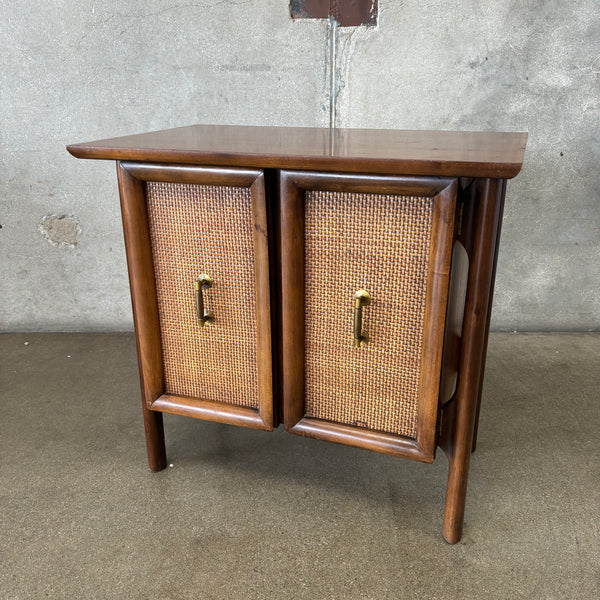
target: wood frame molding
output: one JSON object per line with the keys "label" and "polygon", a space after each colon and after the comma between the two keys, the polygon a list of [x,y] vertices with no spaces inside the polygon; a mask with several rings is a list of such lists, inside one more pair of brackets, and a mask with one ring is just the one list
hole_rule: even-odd
{"label": "wood frame molding", "polygon": [[[127,260],[131,292],[142,394],[142,405],[146,430],[150,470],[157,471],[167,466],[161,412],[190,416],[213,421],[272,431],[274,424],[271,355],[271,335],[269,261],[267,212],[263,171],[254,169],[235,169],[143,163],[117,162],[117,168]],[[258,410],[251,408],[190,397],[165,394],[158,308],[151,245],[146,206],[145,185],[146,181],[249,187],[251,191],[253,219],[258,348],[257,355],[259,402]]]}
{"label": "wood frame molding", "polygon": [[[281,328],[282,358],[282,389],[285,430],[291,433],[332,441],[425,462],[432,462],[435,456],[441,362],[454,226],[457,180],[450,178],[375,176],[305,172],[301,171],[280,171],[280,278],[282,305]],[[416,438],[409,438],[306,417],[304,407],[304,218],[303,213],[304,193],[308,190],[315,190],[425,196],[434,198],[434,213],[431,237],[432,241],[429,265],[422,364]]]}

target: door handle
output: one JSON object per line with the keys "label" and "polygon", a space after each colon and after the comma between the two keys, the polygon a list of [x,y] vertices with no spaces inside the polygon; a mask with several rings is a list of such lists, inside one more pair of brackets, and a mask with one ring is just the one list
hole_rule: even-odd
{"label": "door handle", "polygon": [[212,280],[210,276],[206,274],[202,274],[195,282],[195,296],[196,312],[199,326],[203,327],[206,323],[210,323],[214,322],[214,314],[209,310],[204,307],[203,290],[212,287]]}
{"label": "door handle", "polygon": [[371,295],[365,290],[358,290],[354,296],[355,305],[354,306],[354,345],[356,349],[368,342],[368,335],[362,331],[362,312],[363,306],[369,305],[371,301]]}

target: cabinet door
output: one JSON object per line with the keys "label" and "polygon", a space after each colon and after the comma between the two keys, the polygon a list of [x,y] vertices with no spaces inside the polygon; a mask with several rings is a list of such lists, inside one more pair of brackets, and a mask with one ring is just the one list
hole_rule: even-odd
{"label": "cabinet door", "polygon": [[269,430],[273,428],[268,232],[263,172],[255,170],[221,169],[129,163],[120,163],[118,167],[123,217],[144,401],[150,409]]}
{"label": "cabinet door", "polygon": [[299,172],[281,172],[280,239],[282,306],[282,386],[285,428],[290,432],[431,462],[436,443],[440,374],[456,201],[456,180],[447,178],[379,177]]}

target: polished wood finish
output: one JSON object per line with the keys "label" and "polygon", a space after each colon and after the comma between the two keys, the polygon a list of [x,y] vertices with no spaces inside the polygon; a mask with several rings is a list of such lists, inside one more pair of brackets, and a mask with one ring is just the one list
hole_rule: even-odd
{"label": "polished wood finish", "polygon": [[[281,270],[283,390],[284,421],[287,432],[324,439],[432,463],[435,455],[439,381],[453,233],[456,190],[456,180],[445,178],[424,178],[342,175],[295,171],[282,171],[280,192],[281,204],[280,240]],[[434,198],[432,230],[423,336],[422,366],[420,378],[416,439],[412,439],[316,419],[305,416],[304,393],[305,374],[304,369],[304,268],[304,228],[303,207],[305,192],[309,190],[316,190],[355,193],[360,192]]]}
{"label": "polished wood finish", "polygon": [[254,233],[253,237],[254,245],[255,285],[257,332],[259,343],[257,349],[259,404],[259,415],[263,423],[262,428],[271,432],[278,420],[274,410],[273,389],[271,317],[270,268],[269,237],[264,174],[260,171],[251,186]]}
{"label": "polished wood finish", "polygon": [[479,421],[482,398],[485,368],[486,362],[489,333],[493,301],[498,255],[501,234],[502,222],[502,216],[504,209],[504,201],[506,189],[506,180],[501,180],[500,184],[502,189],[499,193],[501,197],[499,211],[499,216],[495,236],[496,240],[493,255],[493,263],[488,304],[488,309],[485,327],[485,336],[483,344],[479,386],[472,447],[472,452],[476,451],[477,438]]}
{"label": "polished wood finish", "polygon": [[[120,162],[118,168],[123,218],[139,360],[149,460],[152,470],[159,470],[166,466],[161,412],[167,412],[272,431],[274,424],[271,356],[271,331],[268,234],[267,212],[262,171],[251,170]],[[144,186],[146,181],[172,182],[205,185],[221,185],[249,187],[251,192],[253,218],[257,332],[259,343],[257,350],[259,405],[258,410],[201,399],[164,394],[164,378],[155,281]]]}
{"label": "polished wood finish", "polygon": [[[438,132],[218,126],[201,125],[68,146],[75,157],[133,161],[117,165],[139,363],[143,413],[150,469],[158,470],[166,466],[162,412],[269,430],[281,422],[293,433],[427,462],[432,461],[436,444],[444,449],[449,461],[443,536],[451,544],[461,538],[471,452],[475,447],[506,181],[521,170],[527,133]],[[351,189],[365,193],[389,193],[457,197],[456,212],[453,201],[440,202],[437,233],[432,234],[434,257],[429,281],[430,299],[448,308],[443,319],[428,311],[427,362],[438,365],[421,391],[431,398],[418,415],[417,440],[308,417],[304,414],[303,195],[311,186],[336,191]],[[257,328],[263,341],[257,357],[261,365],[260,410],[165,393],[154,273],[145,197],[146,181],[252,186],[254,204],[257,306]],[[453,243],[462,257],[449,262]],[[457,283],[449,289],[449,266]],[[459,281],[466,278],[466,293]]]}
{"label": "polished wood finish", "polygon": [[151,410],[211,421],[269,431],[274,429],[258,411],[240,406],[196,398],[163,394],[152,403]]}
{"label": "polished wood finish", "polygon": [[284,172],[280,176],[280,216],[279,237],[281,312],[281,386],[284,421],[284,427],[288,431],[298,424],[304,415],[304,396],[305,392],[304,369],[305,327],[304,298],[304,240],[303,189],[288,180]]}
{"label": "polished wood finish", "polygon": [[71,145],[66,148],[76,157],[86,158],[178,163],[240,167],[314,170],[402,175],[512,178],[520,171],[527,137],[527,133],[507,133],[349,129],[246,127],[218,125],[196,125],[192,126]]}
{"label": "polished wood finish", "polygon": [[289,432],[307,437],[333,442],[386,454],[424,462],[433,462],[425,456],[422,447],[416,440],[367,429],[359,429],[353,426],[307,417],[303,417],[293,426],[285,429]]}
{"label": "polished wood finish", "polygon": [[149,466],[152,471],[158,471],[167,467],[162,415],[149,410],[152,403],[162,392],[164,376],[158,320],[158,313],[151,247],[145,201],[143,182],[130,174],[122,164],[117,164],[117,172],[121,203],[121,209],[135,329],[143,413]]}
{"label": "polished wood finish", "polygon": [[171,165],[147,163],[121,162],[121,166],[133,177],[143,181],[149,181],[206,185],[225,185],[245,187],[252,187],[257,181],[261,182],[262,172],[254,169],[205,168],[203,169],[197,166]]}
{"label": "polished wood finish", "polygon": [[461,538],[462,532],[469,464],[473,443],[475,423],[487,332],[489,325],[489,314],[494,267],[493,254],[496,247],[503,207],[505,186],[503,180],[487,179],[474,182],[474,194],[477,200],[475,220],[477,225],[473,231],[468,282],[457,389],[454,400],[443,411],[440,445],[448,456],[449,469],[443,530],[444,538],[450,543],[456,543]]}

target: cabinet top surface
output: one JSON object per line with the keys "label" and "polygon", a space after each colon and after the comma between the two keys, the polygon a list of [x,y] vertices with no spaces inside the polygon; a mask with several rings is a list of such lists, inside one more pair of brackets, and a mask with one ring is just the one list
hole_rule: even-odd
{"label": "cabinet top surface", "polygon": [[512,178],[520,171],[528,133],[472,132],[396,130],[263,127],[214,125],[195,125],[66,146],[69,152],[79,158],[144,161],[261,168],[317,169],[324,170],[388,174]]}

